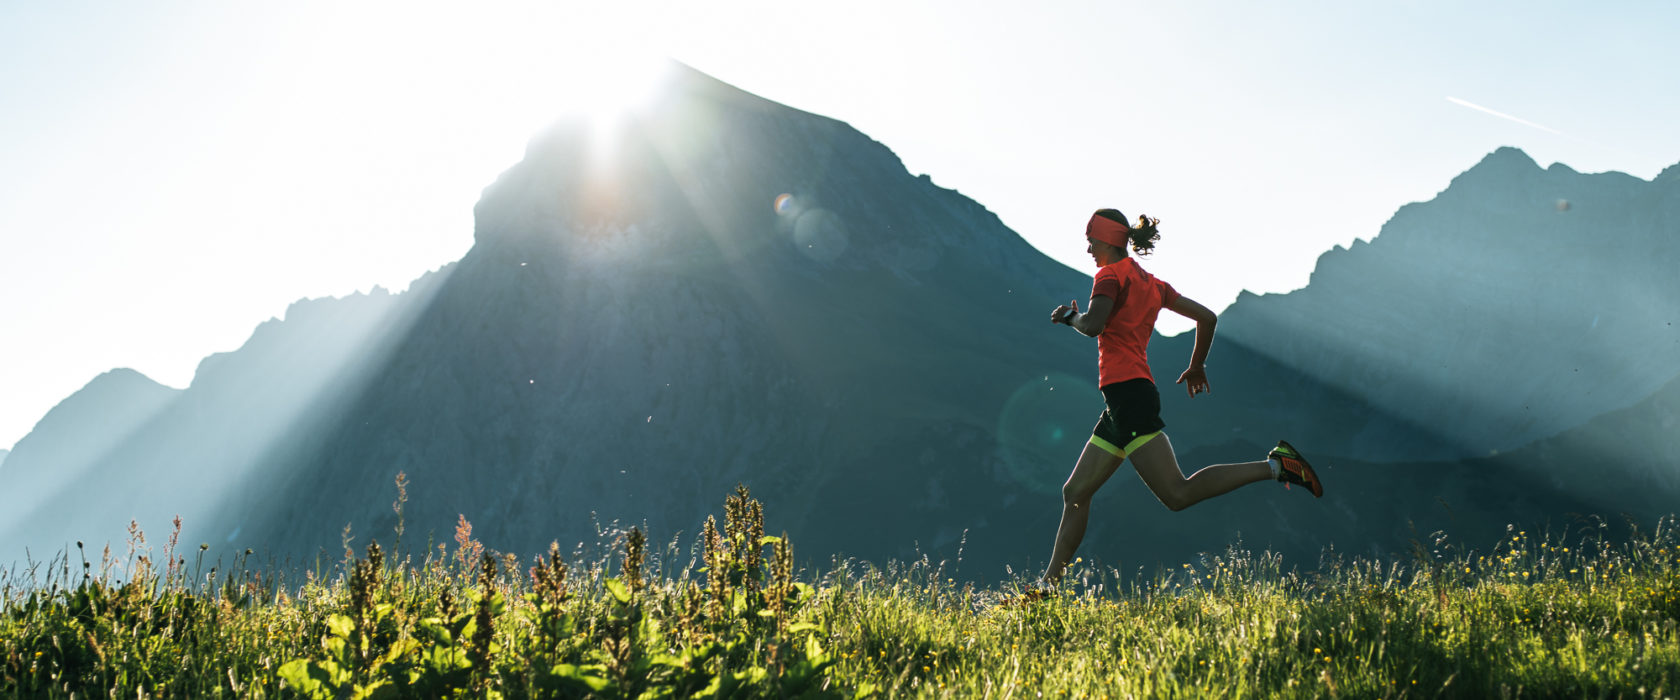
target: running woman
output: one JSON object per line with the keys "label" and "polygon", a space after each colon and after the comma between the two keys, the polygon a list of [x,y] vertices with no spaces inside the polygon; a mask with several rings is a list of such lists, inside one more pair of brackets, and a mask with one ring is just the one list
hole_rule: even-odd
{"label": "running woman", "polygon": [[1281,440],[1264,461],[1208,466],[1184,478],[1160,417],[1160,396],[1152,378],[1145,352],[1160,309],[1167,309],[1197,322],[1191,362],[1175,383],[1185,385],[1190,398],[1211,391],[1204,366],[1214,334],[1217,315],[1142,269],[1127,253],[1128,246],[1139,255],[1149,255],[1158,239],[1157,220],[1141,215],[1135,228],[1127,225],[1124,215],[1112,208],[1095,211],[1087,226],[1088,252],[1099,266],[1086,312],[1081,313],[1076,300],[1055,309],[1050,319],[1098,340],[1099,384],[1106,407],[1063,488],[1064,508],[1044,582],[1057,583],[1085,534],[1093,495],[1127,458],[1153,494],[1170,510],[1177,511],[1248,484],[1269,480],[1306,486],[1316,498],[1322,496],[1322,485],[1308,462],[1288,443]]}

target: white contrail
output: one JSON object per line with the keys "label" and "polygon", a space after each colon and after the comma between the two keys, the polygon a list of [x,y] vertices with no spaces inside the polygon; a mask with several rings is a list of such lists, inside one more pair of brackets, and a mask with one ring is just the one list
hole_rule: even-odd
{"label": "white contrail", "polygon": [[1446,100],[1453,103],[1534,128],[1556,135],[1564,135],[1563,133],[1554,129],[1507,114],[1502,113],[1455,97],[1447,96]]}

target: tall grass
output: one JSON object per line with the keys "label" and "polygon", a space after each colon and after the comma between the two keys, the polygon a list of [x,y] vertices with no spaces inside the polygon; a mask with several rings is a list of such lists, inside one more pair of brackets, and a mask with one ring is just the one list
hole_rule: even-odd
{"label": "tall grass", "polygon": [[40,569],[0,580],[0,697],[1015,697],[1672,697],[1680,687],[1680,545],[1671,518],[1624,541],[1586,534],[1545,537],[1514,529],[1488,552],[1460,551],[1438,536],[1402,562],[1328,555],[1315,571],[1296,572],[1274,555],[1233,548],[1142,579],[1075,564],[1060,591],[1044,599],[956,584],[932,561],[874,566],[840,561],[823,573],[795,571],[791,542],[764,534],[763,506],[742,489],[726,500],[722,528],[711,518],[688,551],[673,543],[654,557],[639,530],[623,532],[609,557],[566,561],[556,546],[527,562],[482,549],[462,519],[454,549],[440,547],[393,560],[374,542],[326,574],[280,581],[242,558],[224,571],[176,552],[172,535],[158,564],[135,528],[127,556],[63,556]]}

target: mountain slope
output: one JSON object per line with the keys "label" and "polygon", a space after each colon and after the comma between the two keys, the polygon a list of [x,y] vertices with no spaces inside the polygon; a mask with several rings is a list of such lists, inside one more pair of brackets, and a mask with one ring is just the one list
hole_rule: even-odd
{"label": "mountain slope", "polygon": [[1374,240],[1321,255],[1308,287],[1284,295],[1244,295],[1227,311],[1220,330],[1226,338],[1367,399],[1380,408],[1442,437],[1439,442],[1373,446],[1350,453],[1374,460],[1471,457],[1511,449],[1573,427],[1594,416],[1635,403],[1680,371],[1680,288],[1673,273],[1680,256],[1680,177],[1673,168],[1648,183],[1621,173],[1582,174],[1557,163],[1543,170],[1519,150],[1503,147],[1460,176],[1432,202],[1403,206]]}
{"label": "mountain slope", "polygon": [[[336,419],[337,394],[354,391],[364,366],[381,361],[381,338],[403,322],[396,297],[379,289],[341,299],[300,302],[288,308],[285,319],[263,323],[238,351],[210,356],[200,363],[191,386],[181,391],[164,388],[129,370],[106,374],[58,406],[17,447],[0,479],[18,507],[4,512],[15,518],[0,528],[0,561],[13,561],[26,545],[37,552],[52,551],[76,541],[121,540],[132,519],[156,541],[178,515],[184,522],[182,542],[225,543],[231,531],[216,515],[228,490],[250,478],[260,461],[286,452],[290,441]],[[144,390],[126,403],[111,400],[114,381]],[[403,299],[425,298],[433,277],[417,280]],[[49,482],[35,475],[64,475]]]}
{"label": "mountain slope", "polygon": [[[9,466],[0,466],[0,480],[10,494],[36,496],[74,490],[101,463],[119,461],[135,439],[158,413],[166,409],[182,393],[157,383],[132,369],[116,369],[100,375],[49,411],[4,459]],[[13,532],[25,527],[27,508],[10,507],[0,510],[0,532]],[[29,503],[28,499],[14,497],[15,506]]]}

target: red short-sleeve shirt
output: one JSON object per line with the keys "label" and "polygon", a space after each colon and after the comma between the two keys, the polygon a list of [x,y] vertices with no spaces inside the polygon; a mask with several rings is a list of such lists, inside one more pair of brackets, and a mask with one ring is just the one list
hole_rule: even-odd
{"label": "red short-sleeve shirt", "polygon": [[1179,297],[1171,285],[1154,277],[1144,270],[1130,256],[1099,269],[1094,281],[1091,297],[1106,296],[1116,301],[1098,341],[1099,357],[1099,387],[1138,378],[1153,379],[1147,360],[1147,346],[1160,310]]}

